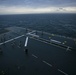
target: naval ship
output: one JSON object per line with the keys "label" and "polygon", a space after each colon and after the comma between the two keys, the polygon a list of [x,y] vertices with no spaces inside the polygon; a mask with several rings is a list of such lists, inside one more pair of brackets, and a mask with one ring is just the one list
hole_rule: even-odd
{"label": "naval ship", "polygon": [[41,31],[29,29],[28,28],[16,27],[9,27],[5,29],[7,31],[5,32],[0,34],[0,75],[76,75],[76,65],[75,67],[76,63],[76,38],[73,38],[59,35],[45,32],[46,31]]}

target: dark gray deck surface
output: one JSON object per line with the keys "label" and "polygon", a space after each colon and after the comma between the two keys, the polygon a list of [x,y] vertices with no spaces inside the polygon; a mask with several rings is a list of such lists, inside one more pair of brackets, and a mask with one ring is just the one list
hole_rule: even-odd
{"label": "dark gray deck surface", "polygon": [[[23,29],[25,28],[14,27],[12,27],[7,29],[10,29],[11,31],[5,34],[1,35],[0,36],[1,40],[0,41],[0,47],[3,53],[0,53],[0,75],[5,75],[3,74],[8,75],[76,75],[76,53],[75,49],[74,51],[70,50],[72,51],[67,51],[66,48],[60,47],[61,46],[56,46],[48,42],[38,39],[37,39],[33,37],[29,37],[27,49],[28,49],[28,52],[27,53],[25,52],[24,51],[25,48],[24,45],[26,37],[27,30]],[[49,37],[55,40],[62,41],[60,42],[68,41],[65,44],[65,45],[76,48],[75,39],[74,40],[70,38],[69,39],[65,37],[54,35],[49,34],[45,33],[42,36],[42,33],[38,31],[37,34],[38,36],[39,34],[40,38],[42,38],[48,40],[49,40]],[[14,45],[11,44],[15,43],[14,44]],[[18,45],[21,44],[20,46]]]}

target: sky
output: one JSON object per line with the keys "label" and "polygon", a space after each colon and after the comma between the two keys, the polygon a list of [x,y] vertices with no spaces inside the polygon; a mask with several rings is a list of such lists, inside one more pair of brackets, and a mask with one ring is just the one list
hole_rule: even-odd
{"label": "sky", "polygon": [[0,0],[0,14],[27,14],[42,13],[76,13],[76,0]]}

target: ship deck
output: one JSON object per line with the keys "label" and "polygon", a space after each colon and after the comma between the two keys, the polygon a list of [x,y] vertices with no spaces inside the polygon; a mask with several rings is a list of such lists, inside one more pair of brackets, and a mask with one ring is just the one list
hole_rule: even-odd
{"label": "ship deck", "polygon": [[[0,75],[5,75],[3,74],[8,75],[76,75],[76,71],[75,73],[76,67],[76,39],[74,39],[67,37],[54,34],[46,33],[47,32],[33,30],[19,27],[8,27],[10,28],[6,28],[10,31],[6,33],[0,35],[0,51],[1,49],[2,53],[0,53]],[[39,36],[38,38],[33,36],[28,36],[27,33],[29,32],[33,32],[31,31],[35,31],[35,34]],[[28,42],[27,47],[24,47],[25,41],[27,36],[29,37]],[[50,40],[50,39],[55,40],[60,42],[62,43],[52,42]],[[23,51],[26,49],[28,49],[28,52]],[[69,50],[68,48],[69,46]]]}

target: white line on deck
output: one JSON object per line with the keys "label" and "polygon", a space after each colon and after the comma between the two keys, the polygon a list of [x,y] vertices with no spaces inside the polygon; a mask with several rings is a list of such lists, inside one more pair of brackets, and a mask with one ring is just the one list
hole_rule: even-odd
{"label": "white line on deck", "polygon": [[42,40],[31,37],[29,38],[31,38],[39,41],[47,44],[52,45],[56,47],[62,48],[63,49],[67,49],[62,47],[49,43],[44,41],[42,41]]}
{"label": "white line on deck", "polygon": [[[51,64],[43,60],[42,62],[46,64],[51,67],[53,67]],[[57,69],[58,71],[65,75],[69,75],[63,71],[59,69]],[[36,55],[32,54],[33,57],[38,58]]]}
{"label": "white line on deck", "polygon": [[53,66],[45,61],[43,61],[44,63],[51,67]]}
{"label": "white line on deck", "polygon": [[10,42],[14,40],[22,37],[26,35],[22,35],[14,38],[1,43],[0,44],[1,45],[2,45],[6,43]]}
{"label": "white line on deck", "polygon": [[68,74],[59,69],[57,70],[65,75],[69,75]]}
{"label": "white line on deck", "polygon": [[26,37],[25,45],[24,45],[26,48],[28,41],[28,37]]}
{"label": "white line on deck", "polygon": [[36,55],[32,54],[33,57],[38,58]]}

